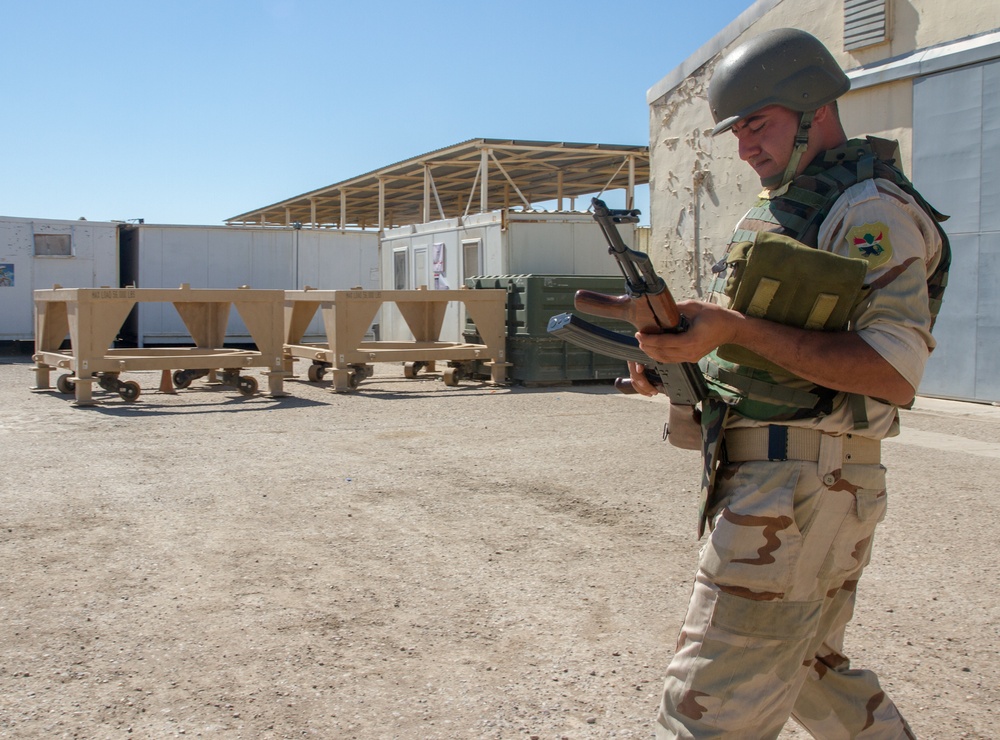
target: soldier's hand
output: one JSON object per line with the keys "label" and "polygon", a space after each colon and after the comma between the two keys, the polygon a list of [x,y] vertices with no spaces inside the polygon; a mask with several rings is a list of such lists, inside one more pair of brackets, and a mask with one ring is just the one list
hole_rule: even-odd
{"label": "soldier's hand", "polygon": [[684,301],[677,304],[680,311],[688,320],[689,330],[679,333],[648,334],[644,333],[636,334],[639,346],[647,355],[659,362],[666,363],[696,362],[720,345],[731,342],[741,316],[735,312],[717,305],[700,301]]}
{"label": "soldier's hand", "polygon": [[658,394],[658,390],[650,381],[645,372],[645,366],[639,363],[628,361],[628,366],[631,383],[633,390],[642,395],[651,397]]}

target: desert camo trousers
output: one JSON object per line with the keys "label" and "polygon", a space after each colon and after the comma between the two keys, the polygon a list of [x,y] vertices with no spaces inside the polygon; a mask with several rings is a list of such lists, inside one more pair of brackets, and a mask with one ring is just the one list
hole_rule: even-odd
{"label": "desert camo trousers", "polygon": [[791,715],[816,738],[913,738],[910,729],[871,671],[851,669],[843,650],[844,631],[853,614],[858,579],[869,560],[874,531],[886,508],[885,469],[878,465],[845,465],[824,483],[817,471],[817,463],[752,461],[721,466],[716,479],[716,503],[711,511],[714,527],[702,550],[688,611],[668,671],[656,729],[658,738],[776,738]]}

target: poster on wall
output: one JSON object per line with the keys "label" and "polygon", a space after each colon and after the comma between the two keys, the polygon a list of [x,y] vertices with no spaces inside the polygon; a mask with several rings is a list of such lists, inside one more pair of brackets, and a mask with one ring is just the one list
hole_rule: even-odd
{"label": "poster on wall", "polygon": [[445,267],[445,244],[441,243],[436,243],[432,245],[432,266],[434,281],[434,289],[439,290],[447,290],[449,287],[444,277]]}
{"label": "poster on wall", "polygon": [[14,263],[0,263],[0,287],[14,287]]}

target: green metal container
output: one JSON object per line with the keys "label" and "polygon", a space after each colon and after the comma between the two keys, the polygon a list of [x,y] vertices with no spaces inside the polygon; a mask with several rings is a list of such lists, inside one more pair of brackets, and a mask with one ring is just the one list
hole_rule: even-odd
{"label": "green metal container", "polygon": [[[464,286],[470,289],[503,289],[507,291],[507,361],[512,363],[507,375],[511,380],[526,384],[554,384],[564,382],[592,380],[610,380],[627,375],[627,366],[624,361],[593,353],[548,334],[547,327],[551,316],[567,312],[580,313],[581,317],[599,326],[631,336],[636,330],[627,322],[587,315],[574,310],[574,297],[577,290],[584,289],[611,295],[619,295],[625,292],[623,277],[564,275],[510,275],[506,276],[480,276],[467,279]],[[464,335],[466,341],[475,342],[479,339],[474,323],[467,320]]]}
{"label": "green metal container", "polygon": [[[474,276],[465,281],[466,288],[475,289],[504,289],[508,291],[507,312],[507,336],[548,338],[547,325],[552,316],[566,312],[574,312],[574,295],[580,288],[610,295],[619,295],[625,292],[624,278],[619,276],[537,275]],[[580,314],[590,322],[615,331],[633,333],[634,329],[626,322]]]}
{"label": "green metal container", "polygon": [[507,358],[510,363],[509,374],[511,380],[524,384],[551,384],[570,381],[611,381],[619,377],[628,377],[627,364],[622,360],[606,357],[568,343],[558,338],[512,337],[507,340]]}

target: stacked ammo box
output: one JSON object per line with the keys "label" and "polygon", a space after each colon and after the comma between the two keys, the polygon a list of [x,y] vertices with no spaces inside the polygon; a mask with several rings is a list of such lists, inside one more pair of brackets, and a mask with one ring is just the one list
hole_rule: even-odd
{"label": "stacked ammo box", "polygon": [[[551,316],[572,311],[590,322],[611,330],[631,336],[636,330],[627,322],[582,314],[574,309],[574,294],[581,289],[612,295],[625,293],[624,280],[621,276],[531,275],[481,276],[469,278],[464,282],[467,289],[505,289],[508,294],[506,309],[506,361],[511,364],[507,374],[511,380],[526,385],[542,385],[576,381],[611,380],[628,374],[626,363],[622,360],[604,356],[576,346],[548,334],[547,327]],[[467,319],[464,334],[465,341],[477,341],[476,325]]]}

